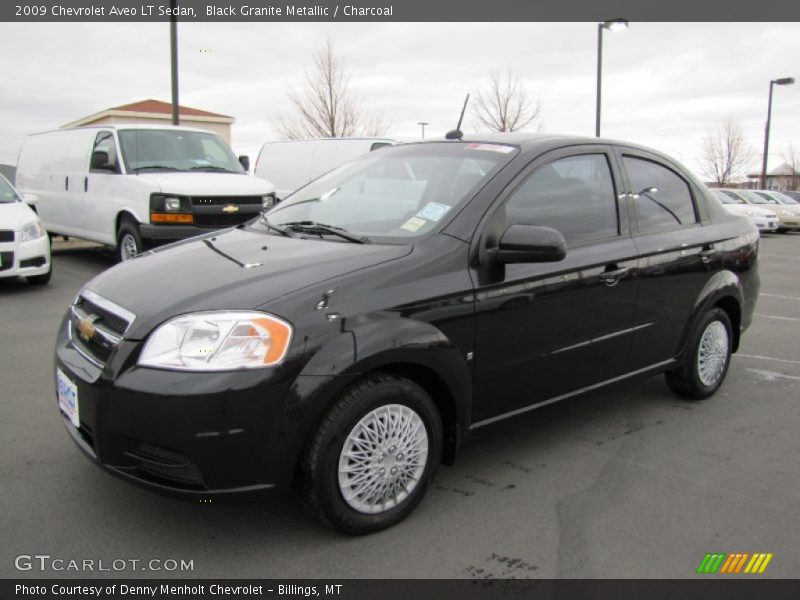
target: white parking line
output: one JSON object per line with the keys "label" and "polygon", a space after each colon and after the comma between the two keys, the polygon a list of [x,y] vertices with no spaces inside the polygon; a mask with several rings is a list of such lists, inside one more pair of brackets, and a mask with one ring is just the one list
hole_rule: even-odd
{"label": "white parking line", "polygon": [[776,298],[785,299],[789,300],[800,301],[800,297],[787,296],[783,295],[774,294],[766,293],[761,293],[758,295],[762,296]]}
{"label": "white parking line", "polygon": [[766,381],[774,381],[777,379],[786,379],[800,381],[800,377],[796,376],[788,375],[781,373],[764,370],[750,368],[746,370],[763,376]]}
{"label": "white parking line", "polygon": [[764,360],[794,364],[800,365],[800,361],[770,357],[758,355],[752,355],[736,353],[733,356],[737,357]]}
{"label": "white parking line", "polygon": [[787,317],[781,316],[772,315],[754,314],[755,317],[769,318],[773,319],[786,320],[791,321],[800,322],[800,318]]}

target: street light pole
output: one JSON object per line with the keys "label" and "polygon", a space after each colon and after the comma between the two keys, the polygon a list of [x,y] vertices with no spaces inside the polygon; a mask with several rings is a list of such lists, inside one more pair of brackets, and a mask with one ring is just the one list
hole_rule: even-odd
{"label": "street light pole", "polygon": [[419,124],[421,127],[421,136],[423,140],[425,137],[425,127],[430,124],[427,122],[418,122],[418,126]]}
{"label": "street light pole", "polygon": [[790,85],[795,83],[794,78],[788,77],[770,81],[767,118],[765,128],[765,132],[762,167],[760,181],[760,185],[761,189],[766,189],[767,185],[766,181],[768,161],[769,142],[771,122],[771,115],[773,92],[773,85]]}
{"label": "street light pole", "polygon": [[176,8],[177,0],[170,0],[171,11],[170,22],[170,37],[171,59],[171,80],[172,102],[172,124],[176,126],[179,125],[179,97],[178,74],[178,58],[177,35],[177,10]]}
{"label": "street light pole", "polygon": [[624,19],[613,19],[615,20],[605,21],[598,23],[597,52],[596,100],[596,113],[595,136],[600,138],[601,105],[602,87],[602,57],[603,35],[603,30],[616,31],[626,29],[630,23]]}

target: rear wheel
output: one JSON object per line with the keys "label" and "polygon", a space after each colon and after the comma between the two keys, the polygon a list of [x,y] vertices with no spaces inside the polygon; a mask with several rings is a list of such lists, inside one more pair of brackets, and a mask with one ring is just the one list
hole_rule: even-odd
{"label": "rear wheel", "polygon": [[709,397],[720,387],[728,370],[732,348],[732,327],[727,313],[720,308],[716,307],[706,313],[698,323],[688,340],[681,364],[678,368],[665,374],[667,383],[673,391],[684,397],[697,400]]}
{"label": "rear wheel", "polygon": [[143,245],[138,225],[130,220],[126,219],[121,223],[117,236],[117,257],[120,262],[132,259],[143,251]]}
{"label": "rear wheel", "polygon": [[409,380],[388,375],[374,375],[356,384],[343,394],[319,426],[302,460],[303,501],[310,511],[327,523],[350,534],[365,534],[391,526],[406,517],[423,498],[440,460],[442,447],[442,429],[440,417],[430,397],[421,387]]}

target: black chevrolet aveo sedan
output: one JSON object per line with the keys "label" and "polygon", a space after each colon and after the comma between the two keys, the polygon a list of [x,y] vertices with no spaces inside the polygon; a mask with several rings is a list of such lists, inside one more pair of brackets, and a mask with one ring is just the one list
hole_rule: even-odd
{"label": "black chevrolet aveo sedan", "polygon": [[82,289],[65,316],[56,345],[57,400],[69,434],[86,455],[113,474],[153,490],[194,499],[255,496],[295,487],[307,507],[324,521],[349,533],[367,533],[398,523],[420,503],[440,462],[452,463],[459,447],[476,429],[621,380],[663,372],[670,387],[681,396],[699,400],[717,391],[753,313],[759,282],[756,268],[759,237],[750,221],[727,213],[699,180],[665,155],[633,145],[593,138],[506,134],[459,140],[422,142],[380,149],[322,176],[252,222],[151,251],[101,274]]}

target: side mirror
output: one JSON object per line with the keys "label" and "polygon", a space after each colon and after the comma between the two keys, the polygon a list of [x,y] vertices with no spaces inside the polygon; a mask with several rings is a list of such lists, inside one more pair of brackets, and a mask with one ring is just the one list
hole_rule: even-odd
{"label": "side mirror", "polygon": [[493,261],[502,264],[521,263],[559,262],[565,258],[567,250],[565,238],[559,231],[549,227],[519,224],[509,226],[501,237],[498,247],[488,251],[489,255]]}
{"label": "side mirror", "polygon": [[24,193],[22,197],[23,201],[27,204],[31,206],[33,206],[37,203],[39,199],[37,195],[28,193]]}
{"label": "side mirror", "polygon": [[243,168],[248,172],[250,171],[250,161],[249,156],[244,155],[240,155],[238,159]]}
{"label": "side mirror", "polygon": [[104,151],[96,151],[92,153],[90,166],[92,170],[102,170],[113,171],[115,167],[109,163],[109,156],[108,152]]}

